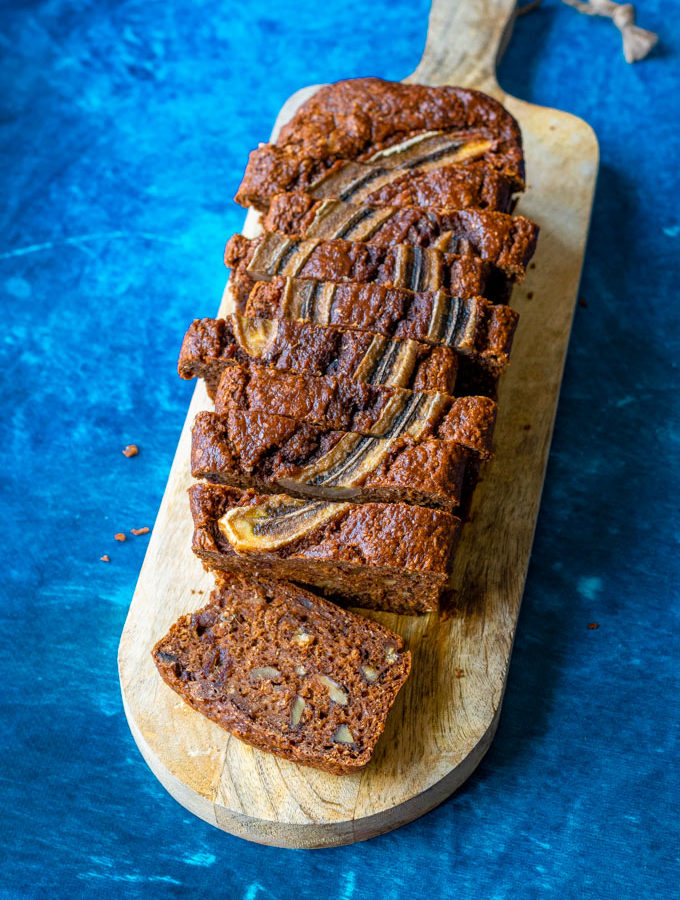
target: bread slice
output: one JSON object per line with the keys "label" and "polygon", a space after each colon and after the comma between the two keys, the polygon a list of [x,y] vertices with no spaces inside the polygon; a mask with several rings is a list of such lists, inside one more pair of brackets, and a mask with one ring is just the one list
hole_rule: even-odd
{"label": "bread slice", "polygon": [[299,192],[279,194],[273,197],[267,214],[262,221],[266,231],[284,234],[299,240],[306,239],[360,241],[387,247],[400,244],[435,248],[449,254],[472,254],[492,264],[516,280],[522,278],[535,250],[539,227],[524,217],[475,209],[452,210],[432,208],[426,210],[385,205],[380,206],[345,202],[340,200],[318,200],[307,194]]}
{"label": "bread slice", "polygon": [[445,289],[450,295],[466,297],[484,296],[493,302],[503,302],[509,297],[510,285],[506,277],[478,257],[447,254],[433,248],[422,248],[401,244],[388,247],[353,241],[333,240],[323,241],[314,239],[298,241],[279,234],[266,232],[251,240],[237,233],[230,238],[225,249],[224,263],[232,270],[229,284],[238,312],[243,312],[249,294],[256,282],[270,280],[276,275],[336,282],[374,282],[416,291]]}
{"label": "bread slice", "polygon": [[219,414],[232,409],[284,416],[294,420],[327,429],[346,431],[377,437],[387,437],[402,433],[419,422],[442,438],[462,444],[485,458],[491,456],[491,445],[496,414],[496,403],[488,398],[479,396],[455,398],[439,392],[411,391],[402,388],[362,383],[338,376],[319,377],[282,372],[255,366],[248,368],[235,365],[226,368],[220,380],[215,397],[215,409]]}
{"label": "bread slice", "polygon": [[335,374],[366,382],[395,385],[417,390],[438,390],[449,393],[454,392],[457,369],[457,354],[448,347],[431,345],[411,340],[395,340],[361,331],[322,326],[289,319],[276,321],[260,318],[249,318],[234,314],[221,319],[196,319],[184,337],[177,370],[182,378],[200,377],[205,379],[210,396],[214,396],[218,381],[225,368],[234,364],[261,365],[280,370],[316,375]]}
{"label": "bread slice", "polygon": [[297,582],[321,589],[325,594],[343,598],[352,605],[403,614],[417,614],[438,609],[438,598],[447,581],[447,574],[461,521],[446,511],[396,503],[331,503],[315,500],[299,500],[286,495],[264,495],[214,484],[199,483],[191,487],[190,496],[194,527],[193,550],[208,568],[249,576],[254,575]]}
{"label": "bread slice", "polygon": [[338,775],[357,772],[366,766],[384,729],[387,715],[409,674],[412,659],[401,638],[380,624],[341,608],[295,585],[258,578],[224,577],[203,609],[181,617],[151,651],[161,677],[186,703],[236,737],[253,746],[292,761]]}
{"label": "bread slice", "polygon": [[[463,501],[466,468],[473,454],[462,445],[434,437],[420,437],[417,427],[408,432],[384,438],[373,438],[345,432],[325,430],[281,416],[233,409],[221,414],[206,411],[198,413],[192,431],[191,467],[194,477],[245,489],[251,488],[263,493],[287,493],[292,496],[333,501],[374,502],[402,502],[445,509],[455,513]],[[427,422],[420,422],[423,431],[428,427]]]}
{"label": "bread slice", "polygon": [[339,82],[320,89],[299,109],[288,124],[283,127],[275,144],[262,145],[251,154],[244,178],[236,198],[239,203],[265,208],[269,197],[282,191],[305,190],[319,182],[339,160],[355,160],[398,171],[412,170],[445,164],[463,167],[482,161],[488,169],[504,173],[514,190],[522,190],[524,185],[524,165],[519,125],[498,101],[480,92],[454,87],[432,87],[383,81],[373,77]]}
{"label": "bread slice", "polygon": [[[313,181],[305,187],[305,192],[316,199],[336,199],[349,201],[357,204],[403,206],[420,208],[463,209],[472,208],[510,213],[514,207],[513,182],[505,176],[488,168],[484,163],[473,163],[462,166],[442,164],[439,160],[414,171],[408,168],[398,169],[349,161],[337,161],[320,179]],[[270,203],[270,196],[261,196],[252,203],[265,211]]]}
{"label": "bread slice", "polygon": [[481,297],[462,298],[452,297],[445,291],[414,292],[378,284],[343,284],[305,279],[279,277],[267,282],[257,282],[250,293],[245,309],[246,315],[278,319],[287,318],[362,330],[388,337],[409,338],[423,342],[449,346],[461,355],[499,375],[508,363],[519,313],[505,305],[493,305]]}

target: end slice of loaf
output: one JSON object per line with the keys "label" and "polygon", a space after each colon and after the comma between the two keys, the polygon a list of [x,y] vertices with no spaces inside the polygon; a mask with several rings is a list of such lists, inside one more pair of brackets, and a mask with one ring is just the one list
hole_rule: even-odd
{"label": "end slice of loaf", "polygon": [[361,78],[343,81],[321,88],[300,107],[289,123],[282,128],[275,144],[263,145],[251,153],[247,168],[236,198],[239,203],[265,209],[269,197],[281,191],[313,189],[339,168],[367,163],[379,171],[341,176],[343,197],[348,195],[356,181],[360,185],[386,172],[400,173],[426,170],[443,165],[454,166],[464,171],[481,163],[487,170],[499,172],[508,179],[511,191],[524,188],[524,163],[520,130],[516,120],[494,99],[480,92],[452,86],[436,87],[389,82],[374,78]]}
{"label": "end slice of loaf", "polygon": [[397,695],[410,673],[411,658],[400,637],[379,624],[338,607],[294,585],[283,582],[225,577],[205,607],[179,619],[153,649],[153,657],[162,679],[193,708],[248,744],[292,761],[338,775],[357,772],[368,764]]}

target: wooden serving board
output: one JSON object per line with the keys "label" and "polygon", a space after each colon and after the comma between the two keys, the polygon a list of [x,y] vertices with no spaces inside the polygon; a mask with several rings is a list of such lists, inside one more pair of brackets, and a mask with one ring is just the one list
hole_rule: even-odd
{"label": "wooden serving board", "polygon": [[[476,768],[492,741],[498,722],[537,515],[586,240],[598,162],[598,144],[588,124],[566,113],[531,105],[504,94],[495,80],[495,61],[510,33],[515,0],[434,0],[424,58],[408,81],[432,84],[459,84],[479,88],[497,97],[520,120],[525,145],[529,186],[517,210],[541,225],[538,250],[526,281],[515,289],[512,302],[521,314],[510,368],[502,382],[495,442],[496,458],[488,467],[475,495],[471,522],[464,528],[452,580],[459,593],[457,615],[440,622],[435,615],[420,617],[375,616],[404,636],[413,654],[413,671],[394,708],[372,761],[362,774],[339,777],[302,767],[248,747],[191,709],[161,681],[152,661],[150,649],[179,616],[206,603],[213,582],[190,551],[192,528],[188,507],[190,428],[196,413],[210,405],[201,383],[195,391],[120,643],[119,668],[124,705],[131,731],[147,763],[166,789],[191,812],[223,830],[265,844],[301,848],[338,845],[362,840],[397,827],[429,811],[455,791]],[[316,88],[312,86],[295,94],[280,111],[275,131]],[[256,234],[257,220],[249,213],[243,233]],[[231,311],[227,290],[219,313]]]}

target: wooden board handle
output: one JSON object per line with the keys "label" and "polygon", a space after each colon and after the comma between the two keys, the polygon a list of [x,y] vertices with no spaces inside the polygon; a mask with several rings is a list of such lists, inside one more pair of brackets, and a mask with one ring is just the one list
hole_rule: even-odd
{"label": "wooden board handle", "polygon": [[512,30],[517,5],[516,0],[433,0],[429,21],[425,52],[415,72],[404,81],[436,85],[452,84],[475,87],[492,94],[498,94],[500,90],[496,78],[496,64],[507,44]]}

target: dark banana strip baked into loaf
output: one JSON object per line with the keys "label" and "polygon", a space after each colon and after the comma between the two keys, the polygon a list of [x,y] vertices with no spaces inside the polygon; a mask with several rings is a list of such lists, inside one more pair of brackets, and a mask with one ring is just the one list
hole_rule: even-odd
{"label": "dark banana strip baked into loaf", "polygon": [[269,281],[276,275],[334,282],[375,282],[416,291],[443,289],[454,296],[472,297],[482,295],[495,302],[502,302],[508,295],[510,284],[506,277],[478,257],[447,254],[433,248],[421,248],[404,244],[387,247],[353,241],[334,240],[324,241],[312,239],[298,241],[275,233],[265,233],[258,238],[248,239],[238,234],[231,237],[225,248],[225,263],[231,270],[230,287],[238,312],[243,312],[249,293],[257,281]]}
{"label": "dark banana strip baked into loaf", "polygon": [[475,209],[452,210],[422,209],[349,203],[338,200],[316,200],[308,194],[298,192],[275,195],[262,224],[266,231],[276,232],[300,239],[361,241],[382,246],[401,244],[435,248],[450,254],[472,254],[490,263],[515,279],[521,279],[534,253],[538,234],[538,227],[526,218]]}
{"label": "dark banana strip baked into loaf", "polygon": [[412,391],[402,388],[368,384],[334,376],[311,376],[278,371],[261,367],[247,368],[236,365],[225,368],[215,396],[215,411],[221,413],[233,409],[279,415],[324,428],[351,432],[377,437],[387,437],[402,432],[411,424],[422,421],[440,437],[462,444],[487,459],[490,455],[496,414],[496,402],[484,396],[470,396],[455,398],[440,392]]}
{"label": "dark banana strip baked into loaf", "polygon": [[179,619],[153,649],[153,657],[162,679],[189,705],[243,741],[286,759],[336,774],[348,774],[361,770],[369,762],[394,700],[409,675],[411,660],[401,638],[376,622],[343,609],[293,584],[224,576],[205,607]]}
{"label": "dark banana strip baked into loaf", "polygon": [[416,614],[437,609],[440,593],[446,583],[448,568],[461,521],[446,511],[402,504],[356,504],[294,499],[286,495],[264,495],[215,484],[193,484],[189,492],[194,525],[193,550],[208,568],[248,576],[255,575],[297,582],[321,589],[325,594],[342,598],[356,606],[403,614]]}
{"label": "dark banana strip baked into loaf", "polygon": [[229,364],[262,365],[281,370],[316,375],[339,375],[370,383],[393,385],[418,390],[437,390],[453,394],[455,387],[457,368],[457,357],[454,351],[444,346],[434,346],[411,340],[395,340],[361,331],[319,326],[289,319],[273,320],[258,318],[248,318],[234,314],[221,319],[196,319],[186,333],[180,354],[178,369],[180,376],[187,379],[197,377],[205,379],[209,394],[213,396],[222,373]]}
{"label": "dark banana strip baked into loaf", "polygon": [[231,408],[220,414],[206,411],[197,415],[192,432],[191,468],[193,476],[239,488],[333,501],[374,502],[401,502],[457,511],[463,502],[466,471],[471,463],[475,472],[474,453],[461,444],[432,436],[432,427],[426,419],[417,419],[407,428],[389,437],[378,438],[320,428],[282,416]]}
{"label": "dark banana strip baked into loaf", "polygon": [[498,102],[479,92],[453,87],[432,87],[386,82],[371,77],[344,81],[320,89],[298,110],[292,119],[281,131],[275,144],[264,145],[252,152],[244,178],[236,198],[239,203],[265,208],[269,196],[282,191],[306,189],[318,182],[338,160],[356,160],[393,168],[411,170],[439,161],[464,166],[482,160],[488,169],[503,173],[516,191],[524,188],[524,166],[520,132],[516,121]]}

